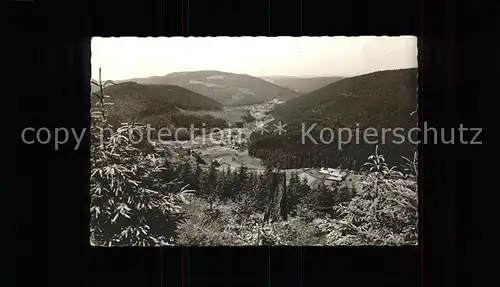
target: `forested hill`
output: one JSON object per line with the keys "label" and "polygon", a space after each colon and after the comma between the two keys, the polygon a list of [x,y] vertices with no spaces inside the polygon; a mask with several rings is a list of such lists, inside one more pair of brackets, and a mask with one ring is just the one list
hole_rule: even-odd
{"label": "forested hill", "polygon": [[233,106],[255,104],[260,103],[277,98],[281,100],[286,101],[302,95],[302,94],[280,86],[278,86],[262,79],[248,75],[222,72],[220,71],[194,71],[192,72],[177,72],[168,74],[164,76],[160,76],[145,78],[141,78],[126,80],[144,84],[164,84],[180,86],[208,97],[226,106]]}
{"label": "forested hill", "polygon": [[[277,107],[273,112],[276,120],[288,125],[286,134],[280,136],[274,133],[267,133],[263,135],[252,134],[250,149],[251,154],[268,161],[272,161],[284,167],[322,166],[326,165],[335,166],[343,164],[350,168],[358,167],[374,151],[374,146],[364,142],[362,137],[359,144],[351,143],[338,150],[337,139],[328,144],[316,144],[309,142],[302,144],[301,139],[302,123],[307,131],[314,124],[318,124],[311,133],[315,139],[319,139],[319,132],[321,128],[326,127],[332,128],[336,132],[340,128],[349,127],[354,132],[358,126],[361,133],[367,128],[374,128],[378,130],[385,128],[403,128],[405,136],[417,121],[416,114],[411,116],[417,105],[417,68],[381,71],[341,80],[311,93],[302,96]],[[400,162],[402,156],[411,156],[414,146],[407,141],[396,145],[390,143],[393,138],[389,134],[385,140],[386,145],[381,145],[381,151],[396,164]]]}
{"label": "forested hill", "polygon": [[[225,125],[225,121],[208,116],[198,116],[183,114],[179,109],[190,111],[208,110],[213,111],[222,110],[222,105],[214,100],[181,87],[168,85],[144,85],[131,82],[124,82],[106,87],[103,92],[110,97],[108,100],[114,104],[108,107],[108,112],[114,124],[137,121],[145,124],[162,125],[188,126],[191,124],[200,124],[205,120],[207,125]],[[97,99],[93,96],[94,103]]]}
{"label": "forested hill", "polygon": [[261,77],[264,79],[279,86],[285,87],[302,93],[309,93],[319,89],[329,84],[331,84],[340,80],[344,77],[313,77],[309,78],[295,77],[289,77],[271,76],[269,77]]}
{"label": "forested hill", "polygon": [[417,68],[412,69],[391,70],[371,73],[341,80],[326,86],[318,90],[295,99],[277,107],[273,112],[277,119],[288,122],[313,118],[322,118],[330,121],[333,126],[349,126],[356,123],[380,126],[397,125],[402,124],[402,120],[407,119],[409,113],[414,110],[417,102],[416,94],[417,84]]}
{"label": "forested hill", "polygon": [[162,107],[177,107],[186,110],[219,110],[222,108],[221,104],[207,97],[178,86],[166,85],[143,85],[132,82],[126,82],[113,85],[108,87],[104,90],[106,94],[110,95],[114,101],[125,101],[139,105],[147,109]]}

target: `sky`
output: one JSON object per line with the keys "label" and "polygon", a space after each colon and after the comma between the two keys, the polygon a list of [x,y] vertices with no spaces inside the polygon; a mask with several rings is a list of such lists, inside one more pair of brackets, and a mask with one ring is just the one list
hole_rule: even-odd
{"label": "sky", "polygon": [[326,76],[353,76],[383,70],[417,67],[417,38],[413,36],[387,37],[364,36],[360,37],[202,37],[141,38],[135,37],[104,38],[94,37],[91,43],[92,78],[97,80],[99,67],[102,67],[102,79],[121,80],[154,76],[161,76],[174,72],[209,70],[246,74],[258,77],[267,76],[294,76],[303,77]]}

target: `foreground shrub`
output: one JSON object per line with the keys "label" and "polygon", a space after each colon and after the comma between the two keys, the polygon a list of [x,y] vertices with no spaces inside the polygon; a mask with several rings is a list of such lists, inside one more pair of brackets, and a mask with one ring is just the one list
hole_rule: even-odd
{"label": "foreground shrub", "polygon": [[197,199],[185,209],[186,218],[179,224],[177,229],[178,237],[178,244],[183,245],[208,246],[216,246],[227,245],[234,246],[257,245],[294,245],[298,246],[309,245],[323,245],[326,234],[318,225],[309,222],[300,217],[294,217],[287,221],[275,222],[264,222],[263,218],[263,214],[255,213],[249,215],[241,212],[242,206],[237,202],[233,201],[225,203],[219,202],[210,210],[208,203],[201,199]]}
{"label": "foreground shrub", "polygon": [[234,246],[251,244],[251,240],[245,237],[240,231],[245,230],[250,231],[251,227],[242,222],[236,224],[237,218],[234,217],[230,206],[219,201],[214,203],[212,207],[204,199],[196,199],[185,209],[184,214],[185,218],[179,224],[177,228],[178,239],[177,243],[180,245],[201,246],[214,246],[229,245]]}
{"label": "foreground shrub", "polygon": [[[166,245],[171,244],[174,236],[175,222],[185,195],[190,191],[184,188],[181,193],[170,193],[170,184],[162,180],[162,173],[165,168],[166,161],[150,143],[142,141],[138,144],[134,144],[131,139],[140,132],[145,132],[146,126],[125,124],[116,129],[107,123],[106,112],[106,106],[112,104],[105,101],[106,97],[102,92],[104,85],[100,82],[92,82],[99,87],[99,93],[92,93],[99,99],[92,112],[91,133],[91,163],[90,186],[91,199],[90,206],[91,218],[90,222],[91,236],[90,240],[92,245],[113,246],[140,245],[138,246]],[[105,133],[104,130],[114,130],[114,133]]]}
{"label": "foreground shrub", "polygon": [[319,224],[323,230],[328,231],[327,244],[336,245],[416,245],[418,240],[418,232],[417,228],[418,218],[418,207],[417,184],[415,180],[407,180],[408,176],[396,171],[395,167],[389,168],[382,155],[378,155],[376,150],[375,155],[369,157],[370,161],[367,165],[371,167],[371,172],[363,179],[363,187],[348,204],[339,205],[333,208],[340,215],[338,220],[324,220]]}

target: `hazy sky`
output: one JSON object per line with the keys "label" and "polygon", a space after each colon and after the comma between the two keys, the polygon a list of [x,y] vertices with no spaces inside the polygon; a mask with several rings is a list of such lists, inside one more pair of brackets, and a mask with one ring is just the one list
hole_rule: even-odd
{"label": "hazy sky", "polygon": [[248,74],[254,76],[352,76],[382,70],[417,67],[417,38],[413,36],[393,37],[379,37],[368,36],[364,37],[207,37],[140,38],[132,37],[108,38],[92,38],[92,78],[98,78],[98,69],[102,66],[102,78],[117,80],[155,76],[162,76],[172,72],[208,70]]}

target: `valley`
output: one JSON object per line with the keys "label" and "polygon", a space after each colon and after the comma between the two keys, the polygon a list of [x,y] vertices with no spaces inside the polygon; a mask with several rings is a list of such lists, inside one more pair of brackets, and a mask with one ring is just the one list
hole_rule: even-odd
{"label": "valley", "polygon": [[[359,166],[373,150],[372,146],[355,145],[349,151],[326,150],[320,146],[307,146],[296,143],[298,136],[298,123],[318,121],[324,126],[353,126],[356,121],[368,125],[378,126],[389,123],[410,126],[413,120],[408,115],[417,102],[406,94],[415,88],[411,81],[416,75],[416,69],[378,72],[351,78],[329,77],[319,78],[269,77],[264,81],[250,76],[213,71],[174,73],[161,77],[127,80],[106,88],[104,93],[109,94],[114,103],[109,109],[112,122],[116,123],[133,120],[159,128],[167,126],[177,128],[206,128],[192,137],[184,134],[180,138],[163,141],[162,145],[166,146],[177,155],[197,154],[208,167],[212,161],[218,161],[220,171],[227,168],[234,170],[244,166],[250,170],[262,172],[268,167],[277,167],[289,174],[294,172],[309,182],[311,186],[317,186],[321,182],[331,185],[355,179]],[[225,87],[224,94],[234,99],[239,98],[238,93],[233,94],[235,87],[253,87],[254,92],[277,88],[267,81],[284,82],[289,88],[296,84],[304,89],[308,87],[322,87],[312,93],[285,98],[277,96],[273,98],[263,97],[256,103],[236,105],[234,101],[230,103],[215,95],[211,89]],[[328,180],[318,171],[322,168],[340,167],[351,172],[339,180]],[[274,125],[278,120],[288,124],[288,135],[277,135],[274,131]],[[213,83],[204,85],[206,89],[188,90],[204,81]],[[411,148],[402,145],[402,151],[390,159],[397,159]],[[382,103],[385,113],[379,114],[373,111],[381,109]],[[259,81],[268,83],[259,88]],[[243,98],[255,98],[249,94]],[[178,86],[164,83],[183,84]],[[249,102],[245,100],[238,103]]]}
{"label": "valley", "polygon": [[[228,168],[234,171],[238,170],[242,165],[249,170],[259,173],[263,173],[266,169],[261,159],[249,155],[248,149],[249,139],[252,132],[260,132],[259,127],[265,127],[275,120],[270,111],[284,103],[276,98],[265,103],[235,107],[224,107],[224,112],[218,111],[209,113],[216,117],[221,117],[229,121],[227,114],[232,114],[233,120],[238,121],[248,110],[255,119],[253,122],[246,123],[244,127],[221,128],[220,131],[211,132],[208,130],[204,134],[196,136],[194,140],[174,141],[164,141],[162,144],[169,147],[177,156],[195,153],[207,164],[201,167],[206,169],[212,161],[217,161],[219,165],[218,169],[222,171]],[[321,183],[328,185],[338,185],[342,186],[348,183],[354,184],[358,182],[361,175],[349,170],[340,180],[329,180],[328,177],[320,172],[321,168],[292,168],[282,170],[287,176],[288,181],[292,173],[296,173],[300,180],[306,179],[311,188],[315,188]],[[207,111],[191,112],[191,113],[206,114]],[[162,145],[157,142],[158,147]]]}

